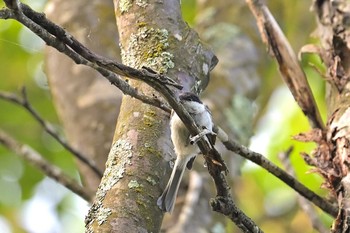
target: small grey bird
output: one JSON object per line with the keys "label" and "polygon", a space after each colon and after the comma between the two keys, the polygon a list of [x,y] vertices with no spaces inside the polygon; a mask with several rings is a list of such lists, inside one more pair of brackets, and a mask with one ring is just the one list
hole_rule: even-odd
{"label": "small grey bird", "polygon": [[[201,151],[196,144],[191,143],[192,138],[186,127],[176,113],[173,112],[170,120],[171,136],[175,152],[177,156],[173,170],[167,185],[164,191],[157,201],[157,205],[164,211],[171,213],[173,211],[178,190],[185,168],[191,169],[195,156]],[[185,92],[179,95],[180,102],[186,109],[192,117],[198,127],[212,132],[213,124],[211,114],[208,108],[204,105],[196,94],[189,92]]]}

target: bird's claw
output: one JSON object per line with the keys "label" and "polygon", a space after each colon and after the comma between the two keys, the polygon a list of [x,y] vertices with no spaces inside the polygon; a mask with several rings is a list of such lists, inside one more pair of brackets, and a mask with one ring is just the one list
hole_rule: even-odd
{"label": "bird's claw", "polygon": [[210,130],[209,130],[205,128],[203,128],[203,130],[198,134],[192,137],[190,137],[190,144],[192,145],[196,143],[204,136],[208,134],[216,135],[215,133]]}

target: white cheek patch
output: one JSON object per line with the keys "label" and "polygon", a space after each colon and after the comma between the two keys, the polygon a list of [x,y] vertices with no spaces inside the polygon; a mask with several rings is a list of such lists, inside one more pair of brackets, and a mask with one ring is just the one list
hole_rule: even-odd
{"label": "white cheek patch", "polygon": [[202,112],[207,110],[205,108],[205,105],[202,104],[197,102],[191,101],[193,102],[188,103],[186,102],[185,101],[184,106],[189,113],[193,113],[197,114]]}

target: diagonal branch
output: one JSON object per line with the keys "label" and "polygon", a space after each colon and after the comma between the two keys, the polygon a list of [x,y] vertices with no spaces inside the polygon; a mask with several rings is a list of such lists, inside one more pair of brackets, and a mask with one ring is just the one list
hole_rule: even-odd
{"label": "diagonal branch", "polygon": [[[13,4],[7,4],[12,1],[5,1],[9,8],[0,9],[0,18],[5,19],[15,19],[21,23],[45,41],[47,45],[56,48],[59,52],[63,53],[72,59],[77,64],[82,64],[90,67],[96,70],[110,82],[121,90],[124,94],[129,95],[146,103],[152,105],[170,113],[170,110],[168,106],[156,97],[150,97],[142,94],[137,90],[128,84],[128,82],[118,77],[117,74],[142,80],[148,77],[143,72],[105,58],[94,53],[85,47],[71,35],[70,35],[62,28],[48,20],[45,15],[34,11],[28,6],[19,2],[17,6],[18,7],[10,8]],[[155,74],[151,74],[151,78],[159,77]],[[106,67],[110,66],[110,72]],[[100,64],[105,64],[105,67],[104,67]],[[54,33],[52,35],[49,31]],[[111,67],[113,63],[113,70]]]}
{"label": "diagonal branch", "polygon": [[305,74],[297,59],[297,58],[288,41],[266,5],[259,0],[246,0],[246,1],[255,17],[263,41],[273,53],[279,65],[280,72],[284,81],[286,83],[294,98],[303,112],[308,118],[312,128],[318,128],[324,131],[325,127],[320,115],[318,108]]}
{"label": "diagonal branch", "polygon": [[87,191],[87,189],[83,187],[75,180],[66,175],[60,168],[52,164],[43,158],[43,156],[29,146],[18,142],[6,133],[0,130],[0,143],[10,150],[14,152],[22,158],[27,161],[32,165],[37,168],[45,174],[64,186],[81,197],[88,202],[91,202],[94,196],[92,192]]}
{"label": "diagonal branch", "polygon": [[[122,64],[115,61],[96,54],[87,48],[71,35],[68,34],[64,29],[47,19],[44,14],[37,13],[28,6],[24,4],[19,3],[20,8],[23,12],[24,15],[48,32],[48,33],[56,38],[82,57],[87,60],[96,64],[116,74],[139,80],[146,82],[148,78],[149,79],[157,79],[165,85],[173,86],[177,88],[181,88],[182,86],[165,76],[157,74],[157,73],[149,69],[138,70],[128,66]],[[95,65],[93,68],[97,67]],[[19,17],[20,20],[22,17]]]}
{"label": "diagonal branch", "polygon": [[234,141],[229,139],[226,133],[221,129],[214,129],[214,132],[218,132],[218,136],[227,149],[243,157],[260,166],[293,189],[301,195],[327,213],[334,217],[337,216],[338,208],[327,201],[309,189],[289,174],[274,164],[262,155],[256,152],[250,150],[246,147]]}
{"label": "diagonal branch", "polygon": [[0,99],[14,103],[21,106],[29,112],[39,124],[43,127],[45,131],[55,139],[67,150],[93,170],[96,175],[100,178],[102,177],[103,173],[98,168],[94,162],[68,144],[64,138],[60,136],[53,126],[53,125],[43,119],[38,112],[37,113],[28,100],[25,88],[23,88],[22,91],[22,97],[20,97],[12,93],[8,93],[6,92],[0,91]]}

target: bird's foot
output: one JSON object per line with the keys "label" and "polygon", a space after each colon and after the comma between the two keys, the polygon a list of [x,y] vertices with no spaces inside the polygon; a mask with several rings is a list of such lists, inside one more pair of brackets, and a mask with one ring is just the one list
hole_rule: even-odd
{"label": "bird's foot", "polygon": [[203,127],[203,130],[198,134],[192,137],[190,137],[190,144],[192,145],[196,143],[204,136],[208,134],[215,135],[216,135],[215,133],[210,130],[207,130],[209,129]]}

